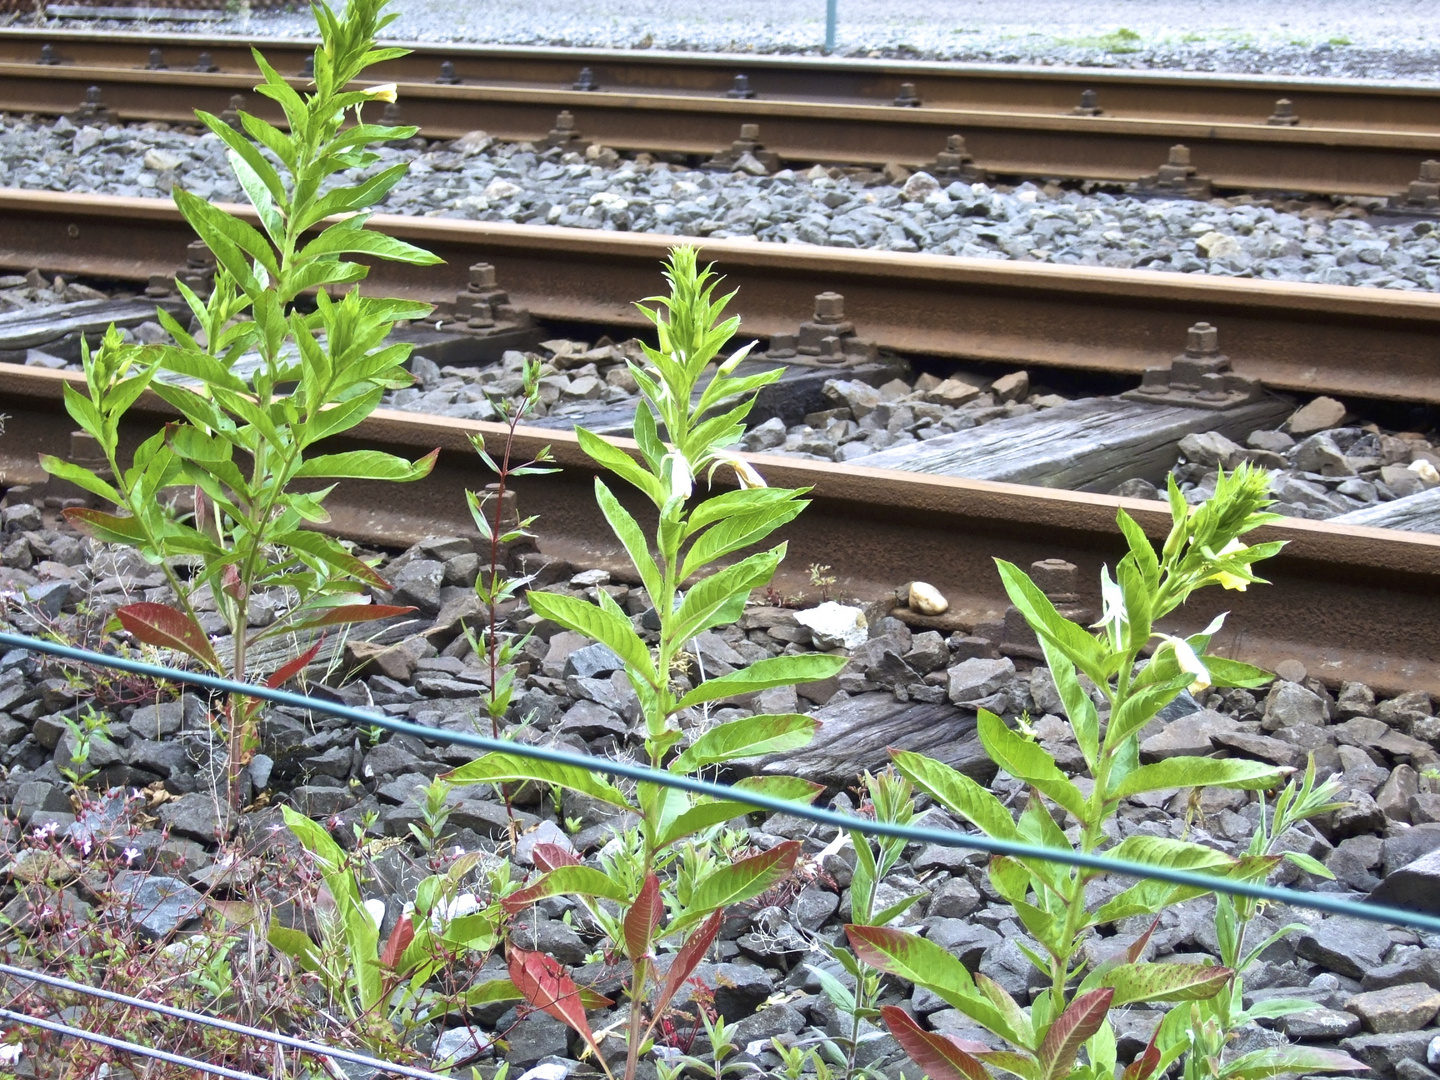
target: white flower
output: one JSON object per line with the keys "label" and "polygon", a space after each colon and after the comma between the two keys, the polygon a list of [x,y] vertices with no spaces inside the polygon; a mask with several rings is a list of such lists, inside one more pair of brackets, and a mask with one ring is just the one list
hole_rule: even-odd
{"label": "white flower", "polygon": [[385,920],[386,908],[384,901],[377,899],[364,900],[363,906],[378,931]]}
{"label": "white flower", "polygon": [[127,866],[131,865],[140,857],[141,853],[139,849],[132,847],[126,847],[122,854]]}
{"label": "white flower", "polygon": [[397,83],[385,83],[365,88],[364,93],[373,99],[393,104],[397,99]]}
{"label": "white flower", "polygon": [[446,925],[453,920],[477,912],[483,905],[474,893],[463,893],[450,900],[442,901],[431,911],[431,922],[432,932],[436,934],[442,933]]}
{"label": "white flower", "polygon": [[1128,614],[1123,593],[1119,586],[1111,577],[1106,566],[1102,565],[1101,581],[1103,612],[1100,622],[1092,624],[1092,628],[1104,628],[1115,648],[1119,646],[1124,627],[1128,624]]}
{"label": "white flower", "polygon": [[57,832],[59,827],[58,823],[54,821],[50,821],[38,827],[32,831],[32,838],[36,840],[44,840],[54,836]]}
{"label": "white flower", "polygon": [[0,1065],[13,1065],[19,1062],[23,1054],[23,1046],[19,1043],[0,1043]]}
{"label": "white flower", "polygon": [[[1246,591],[1249,582],[1244,578],[1226,571],[1220,571],[1211,579],[1225,588],[1236,591]],[[1238,538],[1234,538],[1217,553],[1217,558],[1221,558],[1246,549],[1247,545]]]}
{"label": "white flower", "polygon": [[1168,644],[1175,654],[1178,665],[1182,671],[1193,677],[1188,689],[1192,694],[1200,692],[1212,685],[1208,670],[1188,642],[1184,638],[1161,634],[1164,641],[1161,648]]}
{"label": "white flower", "polygon": [[662,475],[668,478],[667,502],[673,500],[686,501],[693,495],[693,477],[689,462],[682,452],[675,450],[666,455],[662,461]]}
{"label": "white flower", "polygon": [[765,480],[751,464],[732,451],[724,450],[712,451],[712,456],[716,459],[716,463],[712,470],[722,464],[728,465],[734,469],[739,485],[743,489],[755,489],[764,488],[768,486]]}

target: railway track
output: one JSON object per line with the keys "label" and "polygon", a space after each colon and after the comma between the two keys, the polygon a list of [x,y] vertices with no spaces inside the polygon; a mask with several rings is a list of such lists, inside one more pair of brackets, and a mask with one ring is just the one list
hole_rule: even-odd
{"label": "railway track", "polygon": [[[844,296],[845,316],[865,339],[903,354],[1140,376],[1149,367],[1165,365],[1184,347],[1188,326],[1205,321],[1219,328],[1219,343],[1238,373],[1282,390],[1440,405],[1440,296],[1424,293],[1037,264],[720,240],[702,243],[702,256],[718,261],[738,295],[736,306],[749,333],[762,337],[792,332],[813,313],[815,295],[832,290]],[[383,263],[372,268],[371,286],[388,294],[432,300],[467,288],[469,265],[490,262],[514,303],[542,320],[634,328],[645,326],[631,301],[653,291],[656,268],[673,237],[377,214],[375,227],[435,250],[446,264],[426,269]],[[172,204],[161,200],[0,190],[0,267],[141,282],[183,267],[193,234]]]}
{"label": "railway track", "polygon": [[[1154,536],[1163,536],[1171,519],[1162,503],[748,454],[773,484],[812,487],[812,507],[783,531],[790,548],[777,588],[798,592],[807,582],[801,567],[829,564],[845,595],[884,602],[901,584],[920,577],[936,585],[951,602],[951,612],[924,625],[963,631],[1003,616],[1006,601],[991,561],[997,555],[1021,564],[1055,557],[1077,564],[1083,603],[1098,605],[1099,595],[1088,595],[1103,561],[1113,565],[1125,549],[1114,515],[1122,505]],[[1288,542],[1282,554],[1265,565],[1271,585],[1237,593],[1209,590],[1196,595],[1180,616],[1190,631],[1224,609],[1232,611],[1222,651],[1264,666],[1299,657],[1312,674],[1329,681],[1358,680],[1385,692],[1419,689],[1440,694],[1440,624],[1432,616],[1440,587],[1440,537],[1288,519],[1256,537]],[[487,483],[467,438],[476,431],[493,440],[503,433],[495,424],[380,410],[336,450],[361,444],[412,455],[442,449],[434,472],[415,485],[346,483],[327,503],[335,533],[369,544],[400,548],[429,535],[468,535],[472,529],[463,492]],[[516,447],[522,456],[549,444],[562,468],[557,475],[522,481],[518,492],[525,514],[539,514],[541,546],[548,554],[622,575],[626,563],[593,500],[593,469],[570,432],[525,428]],[[0,364],[0,409],[9,415],[0,458],[13,483],[38,478],[35,454],[69,454],[69,421],[63,414],[62,385],[84,382],[79,374]],[[128,417],[123,439],[134,446],[166,416],[164,403],[148,394]],[[643,519],[645,508],[635,501],[629,508]]]}
{"label": "railway track", "polygon": [[[377,67],[375,76],[401,83],[402,117],[431,137],[451,138],[478,128],[508,140],[541,140],[567,110],[580,137],[624,150],[708,156],[730,145],[742,124],[758,124],[764,146],[792,164],[924,165],[935,160],[951,135],[963,135],[977,164],[995,174],[1132,182],[1157,170],[1177,142],[1189,146],[1196,171],[1222,188],[1383,197],[1404,191],[1427,159],[1440,157],[1440,87],[1322,81],[777,57],[419,45],[411,56]],[[74,111],[92,85],[119,119],[190,122],[195,106],[219,113],[237,93],[263,115],[269,103],[248,94],[256,76],[247,39],[163,35],[0,30],[0,110],[53,114]],[[277,69],[298,74],[311,44],[298,40],[262,42]],[[1271,123],[1281,97],[1291,103],[1297,124]],[[1096,115],[1076,114],[1086,91],[1092,92]]]}

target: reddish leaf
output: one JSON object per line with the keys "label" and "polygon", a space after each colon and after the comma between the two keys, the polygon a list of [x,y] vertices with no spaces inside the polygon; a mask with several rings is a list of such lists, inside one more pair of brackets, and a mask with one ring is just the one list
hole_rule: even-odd
{"label": "reddish leaf", "polygon": [[1123,1072],[1121,1080],[1148,1080],[1159,1066],[1161,1059],[1161,1054],[1157,1045],[1158,1027],[1142,1055],[1134,1060]]}
{"label": "reddish leaf", "polygon": [[1144,932],[1125,952],[1125,963],[1134,964],[1139,962],[1145,948],[1159,924],[1160,917],[1156,916],[1150,925]]}
{"label": "reddish leaf", "polygon": [[208,503],[202,488],[197,484],[193,488],[194,519],[193,523],[195,530],[203,532],[206,526],[206,514]]}
{"label": "reddish leaf", "polygon": [[81,527],[105,542],[143,544],[147,536],[136,517],[118,516],[94,509],[82,507],[71,507],[63,510],[62,515],[66,520]]}
{"label": "reddish leaf", "polygon": [[141,602],[120,607],[114,612],[124,628],[143,643],[180,651],[217,671],[221,670],[221,664],[205,631],[186,614],[178,609],[165,604],[149,602]]}
{"label": "reddish leaf", "polygon": [[[593,1048],[595,1041],[586,1017],[579,990],[557,961],[545,954],[529,951],[512,946],[509,953],[508,964],[511,980],[529,1005],[542,1011],[572,1028]],[[608,999],[602,999],[605,1006],[613,1003]]]}
{"label": "reddish leaf", "polygon": [[1044,1080],[1051,1080],[1068,1074],[1081,1047],[1104,1023],[1115,992],[1109,987],[1090,991],[1076,998],[1054,1022],[1046,1033],[1039,1049],[1039,1056]]}
{"label": "reddish leaf", "polygon": [[222,588],[237,601],[243,599],[246,591],[244,586],[240,579],[238,570],[234,564],[230,564],[225,567],[222,576]]}
{"label": "reddish leaf", "polygon": [[380,955],[380,964],[387,969],[394,970],[415,936],[415,929],[412,916],[406,915],[399,920],[388,939]]}
{"label": "reddish leaf", "polygon": [[625,915],[623,929],[627,950],[633,964],[648,955],[653,935],[663,913],[663,906],[658,879],[654,873],[650,873],[646,878],[637,898]]}
{"label": "reddish leaf", "polygon": [[547,873],[561,866],[572,865],[579,865],[581,861],[572,849],[553,843],[537,843],[532,850],[532,858],[536,867],[542,871]]}
{"label": "reddish leaf", "polygon": [[279,668],[266,679],[264,685],[273,689],[279,687],[298,674],[313,661],[324,641],[324,634],[320,639],[305,652]]}
{"label": "reddish leaf", "polygon": [[903,1009],[888,1005],[881,1008],[881,1015],[894,1038],[916,1064],[933,1080],[990,1080],[989,1074],[980,1061],[943,1034],[926,1031]]}
{"label": "reddish leaf", "polygon": [[350,604],[327,609],[321,616],[298,625],[293,629],[310,629],[324,626],[345,625],[383,619],[408,613],[417,610],[412,606],[401,606],[381,604]]}
{"label": "reddish leaf", "polygon": [[716,910],[696,929],[689,936],[675,955],[655,1005],[654,1015],[663,1016],[668,1009],[669,1003],[701,962],[718,935],[723,918],[723,910]]}

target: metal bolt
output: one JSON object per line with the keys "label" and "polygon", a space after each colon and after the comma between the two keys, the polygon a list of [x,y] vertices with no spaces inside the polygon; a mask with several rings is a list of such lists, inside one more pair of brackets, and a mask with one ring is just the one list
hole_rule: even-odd
{"label": "metal bolt", "polygon": [[197,269],[205,269],[213,267],[217,264],[216,256],[202,240],[193,240],[186,245],[187,266]]}
{"label": "metal bolt", "polygon": [[1274,111],[1267,119],[1268,124],[1278,126],[1293,126],[1299,124],[1299,119],[1295,112],[1293,102],[1289,99],[1283,98],[1276,101]]}
{"label": "metal bolt", "polygon": [[497,277],[495,267],[488,263],[477,263],[469,267],[469,284],[471,289],[476,291],[496,287]]}
{"label": "metal bolt", "polygon": [[85,104],[95,106],[103,106],[102,94],[99,87],[93,85],[87,88],[85,96]]}
{"label": "metal bolt", "polygon": [[436,83],[446,85],[455,85],[461,82],[460,78],[456,74],[454,63],[449,60],[441,61],[439,75],[435,81]]}
{"label": "metal bolt", "polygon": [[194,70],[198,72],[214,72],[218,70],[217,66],[213,62],[212,55],[208,52],[202,52],[198,55]]}
{"label": "metal bolt", "polygon": [[105,460],[105,456],[98,440],[88,433],[81,431],[71,431],[70,436],[70,459],[75,460],[91,461],[98,460]]}
{"label": "metal bolt", "polygon": [[314,62],[314,54],[305,56],[300,69],[297,74],[299,78],[306,79],[313,79],[315,73]]}
{"label": "metal bolt", "polygon": [[1168,164],[1172,166],[1181,167],[1187,167],[1191,165],[1191,157],[1189,148],[1182,144],[1176,144],[1170,148],[1169,153]]}
{"label": "metal bolt", "polygon": [[38,63],[42,65],[51,66],[58,65],[60,61],[54,49],[53,45],[47,43],[41,45]]}
{"label": "metal bolt", "polygon": [[1205,322],[1200,322],[1190,327],[1187,333],[1186,355],[1194,357],[1212,356],[1219,353],[1217,328]]}
{"label": "metal bolt", "polygon": [[386,126],[398,126],[403,124],[401,106],[396,102],[389,102],[384,105],[381,118],[381,123]]}
{"label": "metal bolt", "polygon": [[243,109],[245,102],[243,95],[236,94],[231,96],[230,101],[230,109],[237,111]]}
{"label": "metal bolt", "polygon": [[149,49],[147,65],[147,70],[166,70],[167,66],[164,61],[163,52],[159,47]]}
{"label": "metal bolt", "polygon": [[947,136],[947,151],[964,157],[968,152],[964,136],[956,134]]}
{"label": "metal bolt", "polygon": [[759,136],[759,124],[748,123],[750,124],[742,124],[740,130],[740,141],[758,142]]}
{"label": "metal bolt", "polygon": [[921,101],[917,94],[915,83],[900,83],[899,92],[894,101],[895,105],[901,107],[920,107]]}
{"label": "metal bolt", "polygon": [[736,74],[733,86],[725,95],[730,99],[752,99],[756,97],[756,93],[750,88],[748,75],[742,74]]}
{"label": "metal bolt", "polygon": [[1083,110],[1089,111],[1097,109],[1098,96],[1095,90],[1091,89],[1084,89],[1081,94],[1080,107]]}
{"label": "metal bolt", "polygon": [[1031,564],[1030,576],[1035,585],[1049,598],[1075,593],[1078,573],[1076,565],[1061,559],[1045,559]]}
{"label": "metal bolt", "polygon": [[572,85],[572,89],[579,91],[595,91],[599,90],[599,85],[595,82],[592,69],[588,67],[581,67],[578,78]]}
{"label": "metal bolt", "polygon": [[565,132],[574,130],[575,124],[574,116],[567,110],[562,110],[557,116],[555,123],[555,130]]}
{"label": "metal bolt", "polygon": [[1431,183],[1440,182],[1440,160],[1432,160],[1423,161],[1420,168],[1420,174],[1419,179],[1423,182],[1429,182]]}
{"label": "metal bolt", "polygon": [[843,295],[832,291],[816,294],[815,301],[814,322],[827,324],[838,323],[844,320],[844,304]]}

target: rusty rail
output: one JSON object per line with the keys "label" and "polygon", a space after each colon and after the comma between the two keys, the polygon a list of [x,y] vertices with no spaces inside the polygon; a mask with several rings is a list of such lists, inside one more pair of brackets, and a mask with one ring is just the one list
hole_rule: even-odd
{"label": "rusty rail", "polygon": [[[1187,327],[1202,320],[1220,328],[1220,345],[1238,372],[1278,389],[1440,404],[1440,296],[1426,293],[881,252],[723,240],[700,242],[703,257],[717,261],[739,294],[736,305],[748,331],[762,337],[793,330],[812,313],[814,295],[831,289],[845,295],[846,313],[860,334],[897,353],[1138,375],[1147,367],[1166,363],[1183,348]],[[382,263],[372,269],[371,285],[386,294],[433,300],[466,287],[468,266],[479,261],[492,263],[514,302],[543,319],[635,328],[646,326],[631,302],[654,291],[657,265],[675,238],[434,218],[379,215],[375,226],[438,252],[447,263],[426,269]],[[0,189],[0,267],[136,281],[182,267],[192,232],[167,200],[68,195]]]}
{"label": "rusty rail", "polygon": [[[812,486],[812,507],[783,531],[790,548],[779,587],[790,593],[809,587],[800,568],[816,563],[829,564],[845,594],[883,602],[902,583],[919,577],[939,587],[952,603],[951,625],[962,629],[998,618],[1007,604],[991,559],[1001,556],[1022,565],[1046,557],[1076,562],[1085,588],[1094,587],[1101,562],[1113,564],[1125,548],[1113,519],[1123,505],[1157,538],[1169,527],[1169,513],[1158,503],[748,454],[774,484]],[[1191,632],[1224,608],[1232,611],[1217,647],[1235,657],[1271,667],[1283,659],[1299,659],[1311,673],[1331,682],[1355,678],[1387,693],[1412,688],[1440,694],[1440,622],[1433,617],[1440,586],[1440,537],[1288,519],[1256,535],[1289,542],[1283,553],[1263,567],[1272,584],[1239,593],[1208,590],[1196,596],[1171,623]],[[466,437],[477,430],[498,438],[497,425],[382,410],[355,431],[352,441],[412,455],[442,449],[433,475],[416,485],[345,483],[328,502],[334,531],[366,543],[399,548],[427,535],[470,533],[463,491],[487,482]],[[626,565],[594,502],[590,466],[570,434],[523,428],[517,450],[523,455],[550,444],[563,470],[555,476],[523,480],[518,492],[527,514],[536,512],[542,549],[557,557],[623,574]],[[0,409],[11,415],[0,449],[0,462],[14,483],[38,479],[37,453],[67,454],[69,422],[63,415],[61,386],[79,375],[0,364]],[[124,436],[130,446],[152,433],[167,408],[151,394],[129,416]],[[631,500],[631,509],[643,518],[644,507]]]}
{"label": "rusty rail", "polygon": [[[569,109],[583,138],[626,150],[709,154],[733,142],[741,123],[760,123],[762,142],[790,163],[926,164],[953,134],[963,134],[978,164],[998,174],[1131,181],[1156,170],[1174,143],[1189,145],[1195,166],[1220,187],[1388,196],[1418,177],[1420,161],[1440,155],[1440,88],[1313,80],[1015,68],[807,58],[419,45],[415,54],[376,69],[376,80],[400,81],[403,117],[433,137],[452,137],[477,128],[509,140],[538,140],[550,130],[559,111]],[[74,110],[92,84],[121,119],[189,121],[193,106],[219,112],[256,80],[248,40],[0,30],[0,110],[54,114]],[[281,40],[262,42],[279,70],[298,72],[310,42]],[[1279,96],[1291,100],[1301,123],[1283,127],[1266,123]],[[1072,115],[1086,89],[1095,91],[1102,115]],[[902,84],[913,85],[921,107],[900,109],[893,103]],[[737,74],[747,75],[755,99],[727,98]],[[599,91],[572,89],[581,66],[589,67]],[[150,49],[160,49],[164,70],[147,70]],[[445,61],[456,84],[435,82]],[[271,104],[248,95],[247,105],[265,113]],[[202,51],[215,71],[194,71]],[[45,43],[55,64],[37,63]]]}

